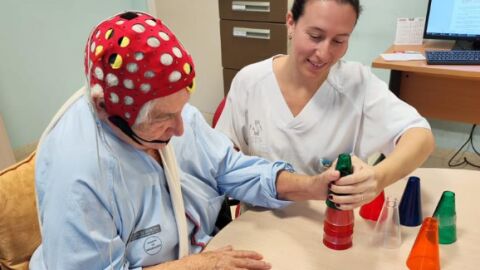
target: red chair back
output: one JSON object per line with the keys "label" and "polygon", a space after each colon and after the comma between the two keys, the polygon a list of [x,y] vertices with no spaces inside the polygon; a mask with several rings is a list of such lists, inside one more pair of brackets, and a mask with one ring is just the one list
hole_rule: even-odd
{"label": "red chair back", "polygon": [[220,117],[224,107],[225,105],[226,99],[225,96],[219,104],[214,114],[212,122],[212,126],[214,129]]}

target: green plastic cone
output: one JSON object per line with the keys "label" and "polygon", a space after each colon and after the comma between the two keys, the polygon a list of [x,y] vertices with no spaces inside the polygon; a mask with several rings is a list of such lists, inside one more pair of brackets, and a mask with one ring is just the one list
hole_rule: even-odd
{"label": "green plastic cone", "polygon": [[456,231],[456,221],[455,198],[455,193],[451,191],[444,191],[438,203],[434,213],[433,217],[437,219],[439,223],[439,244],[449,244],[453,243],[457,240]]}

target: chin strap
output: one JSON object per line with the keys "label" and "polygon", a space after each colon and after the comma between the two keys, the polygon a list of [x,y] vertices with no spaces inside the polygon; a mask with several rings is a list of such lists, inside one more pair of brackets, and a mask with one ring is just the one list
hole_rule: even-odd
{"label": "chin strap", "polygon": [[189,247],[187,225],[186,214],[182,195],[180,179],[179,173],[179,169],[174,151],[172,145],[168,144],[159,151],[162,161],[165,174],[167,181],[168,187],[170,191],[170,196],[173,207],[175,217],[177,225],[179,241],[179,259],[189,254]]}
{"label": "chin strap", "polygon": [[161,144],[168,144],[170,140],[147,140],[142,138],[135,133],[128,124],[128,122],[124,119],[119,116],[115,115],[116,116],[110,116],[108,119],[111,123],[117,127],[126,135],[138,144],[143,145],[142,141],[143,142]]}

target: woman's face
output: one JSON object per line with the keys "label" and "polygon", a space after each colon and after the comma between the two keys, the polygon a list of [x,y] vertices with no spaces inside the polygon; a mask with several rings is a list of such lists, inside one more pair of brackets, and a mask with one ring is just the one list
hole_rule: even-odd
{"label": "woman's face", "polygon": [[292,49],[291,54],[300,73],[306,77],[317,78],[320,76],[328,74],[329,69],[345,54],[348,47],[348,41],[356,23],[356,12],[350,4],[342,4],[332,0],[310,0],[305,4],[303,15],[294,23],[292,15],[289,11],[287,18],[287,24],[288,30],[292,35]]}

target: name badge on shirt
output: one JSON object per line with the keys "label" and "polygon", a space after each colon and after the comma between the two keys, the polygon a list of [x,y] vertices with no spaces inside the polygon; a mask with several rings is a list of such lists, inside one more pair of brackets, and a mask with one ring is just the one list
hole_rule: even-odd
{"label": "name badge on shirt", "polygon": [[158,224],[151,227],[144,229],[138,231],[132,234],[129,239],[128,242],[131,242],[137,240],[141,238],[147,237],[154,234],[161,232],[161,228],[160,224]]}

